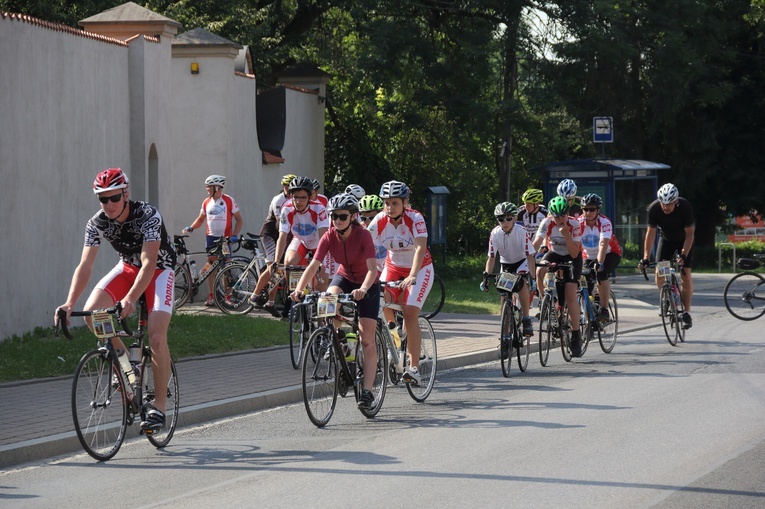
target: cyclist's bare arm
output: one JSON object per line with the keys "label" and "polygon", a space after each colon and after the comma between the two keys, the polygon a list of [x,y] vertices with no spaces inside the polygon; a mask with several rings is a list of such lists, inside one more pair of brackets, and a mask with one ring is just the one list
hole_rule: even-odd
{"label": "cyclist's bare arm", "polygon": [[489,274],[493,272],[495,264],[495,260],[496,254],[495,255],[487,257],[487,260],[485,268],[485,272]]}
{"label": "cyclist's bare arm", "polygon": [[232,217],[234,221],[234,226],[232,232],[232,236],[238,237],[243,227],[243,221],[240,210],[236,212],[234,214],[233,212]]}
{"label": "cyclist's bare arm", "polygon": [[359,300],[365,297],[368,290],[372,285],[374,285],[377,278],[378,272],[376,258],[366,258],[367,273],[363,282],[360,288],[352,291],[351,294],[355,300]]}
{"label": "cyclist's bare arm", "polygon": [[[202,226],[205,220],[206,215],[202,212],[200,212],[200,213],[197,217],[191,224],[189,228],[193,229],[197,229]],[[183,233],[188,233],[186,228],[184,228]]]}
{"label": "cyclist's bare arm", "polygon": [[[84,246],[81,256],[81,259],[73,274],[67,299],[65,303],[58,308],[65,310],[67,319],[66,325],[70,325],[70,316],[74,306],[84,291],[90,279],[92,272],[92,268],[100,246]],[[58,314],[54,312],[54,323],[58,324]]]}
{"label": "cyclist's bare arm", "polygon": [[288,233],[284,232],[280,232],[276,245],[275,255],[274,262],[271,263],[270,268],[274,267],[282,258],[286,249],[287,239]]}
{"label": "cyclist's bare arm", "polygon": [[656,227],[647,226],[647,229],[645,238],[644,245],[643,259],[650,259],[650,254],[653,247],[657,230]]}

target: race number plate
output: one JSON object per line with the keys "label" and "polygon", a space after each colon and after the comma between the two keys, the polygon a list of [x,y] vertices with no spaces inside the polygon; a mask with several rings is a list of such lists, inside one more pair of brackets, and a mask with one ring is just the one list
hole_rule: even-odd
{"label": "race number plate", "polygon": [[317,316],[320,318],[336,316],[338,299],[337,295],[326,294],[318,298],[317,305]]}
{"label": "race number plate", "polygon": [[96,337],[103,339],[115,336],[115,326],[113,316],[104,310],[94,310],[92,313],[92,319],[93,327]]}
{"label": "race number plate", "polygon": [[509,292],[514,288],[515,283],[519,277],[518,275],[506,272],[503,272],[498,275],[496,282],[496,287],[499,289],[505,290]]}
{"label": "race number plate", "polygon": [[657,269],[657,273],[659,277],[665,277],[669,276],[671,272],[671,268],[670,261],[661,261],[656,264]]}

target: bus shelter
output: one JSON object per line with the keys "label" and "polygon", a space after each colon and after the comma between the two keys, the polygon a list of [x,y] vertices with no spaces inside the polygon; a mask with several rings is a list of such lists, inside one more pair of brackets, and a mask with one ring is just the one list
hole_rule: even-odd
{"label": "bus shelter", "polygon": [[602,212],[611,219],[622,242],[640,243],[645,230],[646,208],[656,197],[659,171],[671,169],[668,165],[651,161],[627,159],[584,159],[550,163],[536,168],[532,171],[542,173],[543,189],[546,201],[556,196],[558,184],[565,179],[573,179],[577,186],[577,196],[583,196],[589,193],[597,193],[603,200]]}

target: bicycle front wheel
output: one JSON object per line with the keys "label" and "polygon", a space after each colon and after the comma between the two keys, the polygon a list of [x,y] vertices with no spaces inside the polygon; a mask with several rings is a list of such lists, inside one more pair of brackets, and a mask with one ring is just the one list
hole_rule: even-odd
{"label": "bicycle front wheel", "polygon": [[561,346],[562,356],[566,362],[570,362],[573,356],[570,347],[572,327],[568,315],[568,309],[565,305],[560,311],[558,318],[559,329],[560,333]]}
{"label": "bicycle front wheel", "polygon": [[[388,362],[387,351],[381,331],[376,328],[375,333],[375,345],[377,361],[374,373],[363,372],[363,381],[367,380],[367,376],[375,378],[372,385],[371,391],[374,396],[373,404],[367,409],[360,409],[361,413],[368,418],[372,418],[376,416],[382,407],[386,392],[387,387],[386,378],[386,374],[388,370]],[[361,361],[356,364],[361,368],[363,365],[363,349],[360,341],[356,341],[357,355],[356,359]]]}
{"label": "bicycle front wheel", "polygon": [[590,309],[591,303],[588,304],[589,298],[585,299],[583,293],[578,293],[578,300],[580,312],[579,323],[579,329],[581,341],[581,356],[584,356],[593,332],[593,326],[590,317]]}
{"label": "bicycle front wheel", "polygon": [[552,298],[549,294],[544,296],[540,307],[539,330],[539,356],[540,364],[544,367],[546,366],[549,358],[549,354],[553,331],[553,307]]}
{"label": "bicycle front wheel", "polygon": [[726,308],[732,315],[738,319],[747,321],[756,319],[765,314],[765,279],[762,275],[752,272],[744,272],[733,276],[726,285],[723,296]]}
{"label": "bicycle front wheel", "polygon": [[442,279],[438,275],[434,273],[434,280],[429,293],[421,310],[421,314],[430,320],[437,315],[443,307],[445,300],[445,286]]}
{"label": "bicycle front wheel", "polygon": [[235,263],[229,263],[219,270],[215,280],[214,287],[217,290],[214,292],[215,302],[218,308],[223,312],[227,314],[246,314],[253,308],[253,304],[249,300],[253,293],[258,280],[257,274],[246,265]]}
{"label": "bicycle front wheel", "polygon": [[[618,305],[613,291],[610,292],[607,308],[608,310],[608,317],[603,320],[600,320],[598,325],[600,330],[599,340],[601,348],[604,353],[611,353],[617,341],[618,329]],[[601,298],[601,306],[604,304]]]}
{"label": "bicycle front wheel", "polygon": [[418,324],[421,334],[421,343],[419,365],[419,372],[421,377],[421,381],[418,385],[407,383],[406,387],[411,397],[418,402],[422,402],[426,400],[433,388],[435,381],[437,369],[437,351],[436,338],[432,326],[427,318],[422,315],[418,317]]}
{"label": "bicycle front wheel", "polygon": [[[168,381],[166,392],[165,415],[165,425],[162,429],[151,432],[146,432],[147,437],[151,444],[158,448],[162,448],[169,444],[172,438],[177,425],[179,410],[179,387],[177,373],[175,365],[171,358],[170,365],[170,377]],[[154,406],[156,398],[156,393],[154,373],[151,360],[148,356],[145,356],[140,380],[141,390],[142,406],[148,404]]]}
{"label": "bicycle front wheel", "polygon": [[669,286],[662,286],[660,294],[660,305],[663,328],[668,341],[672,346],[676,346],[677,342],[677,333],[676,324],[678,316],[674,303],[672,292]]}
{"label": "bicycle front wheel", "polygon": [[174,309],[178,309],[188,302],[191,292],[192,284],[192,277],[189,269],[187,265],[183,263],[176,263],[174,270]]}
{"label": "bicycle front wheel", "polygon": [[505,378],[509,378],[512,358],[512,343],[513,339],[517,333],[514,320],[512,313],[512,307],[508,299],[503,299],[501,314],[500,343],[500,356],[502,373]]}
{"label": "bicycle front wheel", "polygon": [[96,460],[105,461],[113,457],[119,450],[126,436],[127,424],[127,401],[122,379],[119,375],[119,363],[109,357],[105,350],[94,350],[84,355],[79,362],[74,374],[71,398],[72,415],[76,434],[85,451]]}
{"label": "bicycle front wheel", "polygon": [[336,404],[338,393],[338,366],[330,330],[324,327],[316,330],[312,333],[308,341],[307,348],[313,355],[302,355],[302,389],[304,405],[311,422],[318,427],[323,427],[328,423],[333,413]]}

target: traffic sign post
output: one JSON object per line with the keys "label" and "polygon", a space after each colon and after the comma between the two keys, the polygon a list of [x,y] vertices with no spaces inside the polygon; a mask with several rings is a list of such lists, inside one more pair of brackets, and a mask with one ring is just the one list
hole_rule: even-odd
{"label": "traffic sign post", "polygon": [[602,144],[602,155],[605,159],[605,143],[613,143],[613,117],[593,117],[593,142]]}

